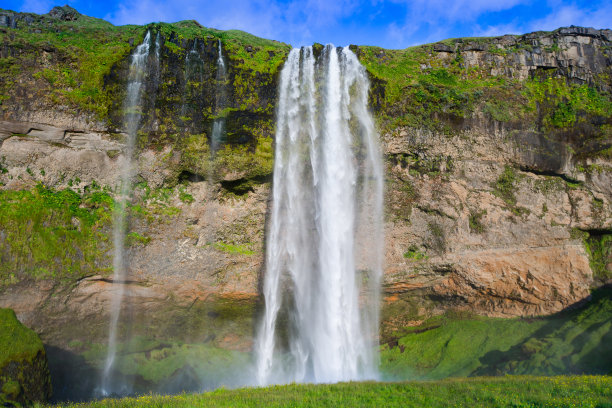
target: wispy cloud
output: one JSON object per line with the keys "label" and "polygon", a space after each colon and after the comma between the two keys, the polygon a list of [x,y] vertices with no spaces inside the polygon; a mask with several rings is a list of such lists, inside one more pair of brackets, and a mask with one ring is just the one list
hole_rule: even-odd
{"label": "wispy cloud", "polygon": [[[101,3],[89,0],[66,0],[83,13],[104,18],[115,24],[144,24],[155,21],[174,22],[193,18],[206,26],[221,29],[240,29],[262,37],[271,38],[297,45],[309,44],[315,41],[345,44],[357,42],[393,48],[402,48],[452,37],[516,34],[539,30],[550,30],[573,24],[601,28],[612,26],[612,0],[393,0],[107,0]],[[3,0],[4,7],[39,13],[47,13],[57,0]]]}
{"label": "wispy cloud", "polygon": [[478,26],[473,32],[475,36],[491,37],[504,35],[507,34],[519,34],[523,32],[519,25],[515,23],[510,23],[506,24],[502,24],[490,26],[482,27]]}
{"label": "wispy cloud", "polygon": [[445,38],[456,37],[459,26],[463,29],[462,35],[497,35],[505,30],[516,31],[516,27],[511,24],[497,25],[486,25],[483,29],[478,22],[481,17],[486,14],[506,11],[523,4],[528,3],[532,0],[507,0],[503,1],[485,0],[458,0],[454,1],[442,0],[393,0],[394,2],[405,5],[406,11],[403,23],[394,22],[388,26],[386,35],[388,39],[404,46],[435,41]]}
{"label": "wispy cloud", "polygon": [[600,28],[612,28],[612,1],[606,1],[601,4],[593,6],[589,8],[579,7],[574,4],[563,6],[555,7],[552,12],[543,18],[532,21],[526,25],[527,31],[545,30],[549,31],[564,26],[573,25]]}
{"label": "wispy cloud", "polygon": [[215,2],[203,0],[142,0],[138,2],[124,2],[119,4],[117,9],[107,14],[105,18],[117,25],[130,24],[142,24],[154,21],[162,21],[171,22],[188,19],[195,19],[208,26],[220,29],[237,29],[244,30],[263,37],[276,38],[300,44],[312,41],[313,33],[323,27],[338,25],[340,20],[349,16],[360,4],[358,0],[346,0],[332,1],[320,0],[292,1],[284,3],[261,0],[228,0]]}
{"label": "wispy cloud", "polygon": [[401,2],[405,2],[408,7],[409,15],[418,21],[423,21],[431,23],[444,22],[467,22],[474,21],[483,14],[489,12],[498,12],[510,9],[520,4],[528,3],[532,0],[504,0],[500,1],[490,0],[458,0],[454,1],[442,0],[395,0]]}

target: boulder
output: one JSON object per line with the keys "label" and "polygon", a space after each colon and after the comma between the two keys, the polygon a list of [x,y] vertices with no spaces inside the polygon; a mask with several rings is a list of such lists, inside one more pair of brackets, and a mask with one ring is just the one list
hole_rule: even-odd
{"label": "boulder", "polygon": [[67,5],[62,7],[56,6],[49,12],[49,16],[60,20],[69,21],[73,21],[77,20],[80,14],[77,10]]}
{"label": "boulder", "polygon": [[17,318],[13,309],[0,309],[0,405],[9,406],[20,404],[30,404],[34,402],[43,402],[49,399],[52,393],[50,377],[45,349],[42,342],[36,333],[22,324]]}

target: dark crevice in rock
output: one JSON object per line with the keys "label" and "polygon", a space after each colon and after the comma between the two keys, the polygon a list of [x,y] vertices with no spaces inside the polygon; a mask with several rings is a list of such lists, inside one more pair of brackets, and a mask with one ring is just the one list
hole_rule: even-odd
{"label": "dark crevice in rock", "polygon": [[601,237],[605,235],[609,235],[612,234],[612,228],[595,228],[591,229],[591,228],[588,229],[576,228],[581,231],[588,233],[590,237]]}
{"label": "dark crevice in rock", "polygon": [[179,174],[178,179],[178,181],[181,182],[187,181],[190,182],[201,182],[205,180],[205,177],[199,174],[195,173],[185,170],[184,170]]}
{"label": "dark crevice in rock", "polygon": [[521,166],[519,168],[521,171],[530,173],[541,176],[545,176],[556,177],[560,178],[566,182],[577,184],[582,184],[582,181],[569,177],[565,174],[559,173],[553,171],[545,170],[539,170],[531,167]]}
{"label": "dark crevice in rock", "polygon": [[95,279],[91,279],[91,281],[96,282],[102,282],[114,284],[139,284],[143,283],[141,281],[133,280],[114,280],[110,278],[99,278]]}
{"label": "dark crevice in rock", "polygon": [[415,208],[429,215],[435,215],[441,217],[450,219],[454,221],[456,218],[439,210],[440,209],[429,208],[422,206],[417,205]]}
{"label": "dark crevice in rock", "polygon": [[256,185],[263,184],[270,181],[270,176],[259,176],[254,178],[246,179],[242,178],[237,180],[221,181],[220,183],[223,189],[235,195],[242,196],[250,192],[253,192]]}

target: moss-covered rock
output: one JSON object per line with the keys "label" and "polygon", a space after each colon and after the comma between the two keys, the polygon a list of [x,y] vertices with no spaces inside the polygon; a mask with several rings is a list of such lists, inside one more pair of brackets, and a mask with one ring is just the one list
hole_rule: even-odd
{"label": "moss-covered rock", "polygon": [[612,364],[612,345],[610,341],[612,334],[612,290],[608,287],[593,292],[591,300],[580,307],[543,318],[525,319],[510,319],[488,318],[463,313],[449,312],[442,316],[437,316],[424,322],[420,326],[403,328],[403,335],[387,339],[382,348],[381,363],[384,374],[392,379],[437,379],[449,377],[464,376],[519,374],[541,375],[578,374],[607,374]]}
{"label": "moss-covered rock", "polygon": [[46,401],[51,395],[51,385],[45,350],[42,342],[36,333],[19,322],[13,310],[0,308],[0,403],[9,404],[26,404],[36,401]]}

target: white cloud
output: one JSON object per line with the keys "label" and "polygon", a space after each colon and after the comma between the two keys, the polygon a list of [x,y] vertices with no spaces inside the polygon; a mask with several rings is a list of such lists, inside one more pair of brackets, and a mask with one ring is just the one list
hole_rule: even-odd
{"label": "white cloud", "polygon": [[387,38],[398,46],[413,45],[405,43],[408,38],[410,43],[428,43],[455,36],[457,29],[457,24],[469,25],[473,30],[462,35],[494,35],[505,34],[506,30],[516,32],[516,28],[511,24],[492,26],[482,28],[476,23],[483,14],[493,12],[500,12],[511,9],[519,5],[528,3],[533,0],[505,0],[501,1],[489,0],[391,0],[399,4],[405,4],[406,8],[405,20],[399,23],[395,22],[387,27]]}
{"label": "white cloud", "polygon": [[116,25],[131,24],[144,24],[155,21],[171,22],[189,19],[195,19],[205,26],[221,29],[240,29],[259,36],[276,39],[285,38],[295,44],[306,44],[312,41],[312,33],[324,27],[339,25],[339,20],[350,15],[359,5],[359,0],[340,0],[336,1],[320,0],[294,0],[285,4],[262,0],[227,0],[223,1],[189,0],[143,0],[136,2],[125,2],[120,4],[116,10],[104,17]]}
{"label": "white cloud", "polygon": [[574,5],[562,6],[554,8],[553,12],[541,19],[530,22],[527,26],[527,31],[532,31],[543,30],[548,31],[556,29],[560,27],[572,25],[599,28],[612,28],[612,3],[607,1],[591,9],[578,8]]}
{"label": "white cloud", "polygon": [[504,24],[489,26],[482,28],[479,25],[474,31],[474,35],[477,36],[490,37],[501,36],[507,34],[520,34],[524,31],[521,30],[517,24],[513,23],[507,23],[509,24]]}
{"label": "white cloud", "polygon": [[448,21],[457,22],[467,22],[474,21],[483,14],[489,12],[497,12],[507,10],[519,5],[531,2],[531,0],[504,0],[500,1],[490,0],[458,0],[454,1],[444,0],[394,0],[400,2],[405,2],[408,7],[408,15],[416,19],[416,21],[424,21],[432,23]]}

